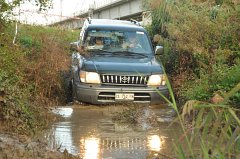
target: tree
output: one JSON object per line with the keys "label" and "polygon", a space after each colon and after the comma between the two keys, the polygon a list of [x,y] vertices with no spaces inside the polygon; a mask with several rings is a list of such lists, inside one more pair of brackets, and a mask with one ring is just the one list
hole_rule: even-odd
{"label": "tree", "polygon": [[48,9],[51,5],[52,4],[52,0],[0,0],[0,32],[1,30],[4,26],[4,24],[9,17],[9,15],[12,15],[12,12],[14,8],[25,2],[29,2],[33,3],[37,6],[39,6],[39,10],[44,10]]}

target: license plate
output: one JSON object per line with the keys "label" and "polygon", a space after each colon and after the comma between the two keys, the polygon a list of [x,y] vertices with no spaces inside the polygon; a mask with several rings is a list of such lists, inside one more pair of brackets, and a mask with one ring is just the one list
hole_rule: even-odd
{"label": "license plate", "polygon": [[115,93],[115,100],[123,100],[127,101],[130,100],[134,100],[134,94],[132,93]]}

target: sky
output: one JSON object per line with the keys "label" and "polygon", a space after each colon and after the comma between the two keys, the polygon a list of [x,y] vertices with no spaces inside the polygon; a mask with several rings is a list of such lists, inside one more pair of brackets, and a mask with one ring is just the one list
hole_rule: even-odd
{"label": "sky", "polygon": [[[46,25],[65,19],[69,17],[73,17],[79,13],[84,10],[86,11],[91,4],[96,3],[102,3],[107,0],[53,0],[53,4],[52,8],[47,11],[39,12],[37,7],[33,4],[29,2],[20,5],[20,11],[18,7],[15,11],[15,12],[18,16],[16,18],[23,23],[41,25]],[[19,15],[20,12],[20,17]]]}

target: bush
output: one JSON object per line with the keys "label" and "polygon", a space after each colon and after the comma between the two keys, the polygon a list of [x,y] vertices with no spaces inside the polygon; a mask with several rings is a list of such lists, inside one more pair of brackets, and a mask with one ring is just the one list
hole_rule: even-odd
{"label": "bush", "polygon": [[[240,47],[239,43],[240,39],[240,31],[239,27],[240,19],[240,3],[234,0],[222,1],[210,1],[206,2],[198,1],[167,1],[163,0],[159,1],[154,0],[150,0],[149,6],[153,11],[152,15],[153,23],[148,29],[151,35],[160,34],[157,43],[165,46],[164,55],[160,58],[166,69],[166,71],[172,79],[176,95],[181,100],[195,99],[202,100],[208,100],[212,97],[214,92],[219,91],[225,92],[233,88],[236,83],[240,81],[238,77],[239,73],[238,69],[240,64],[236,62],[240,59]],[[236,95],[231,101],[236,104],[239,100],[238,93]]]}
{"label": "bush", "polygon": [[[3,32],[0,36],[0,122],[4,121],[3,123],[7,125],[8,130],[19,132],[27,133],[34,128],[44,125],[47,120],[44,108],[50,105],[57,105],[58,103],[65,102],[63,98],[64,90],[62,87],[62,82],[60,76],[60,72],[65,69],[68,69],[69,61],[68,62],[69,56],[68,46],[71,41],[77,39],[77,32],[72,32],[51,28],[37,27],[25,25],[20,25],[15,46],[12,44],[14,29],[15,29],[11,23],[3,30]],[[46,119],[39,122],[39,118]]]}
{"label": "bush", "polygon": [[36,102],[48,105],[52,105],[64,102],[64,90],[61,79],[60,74],[63,71],[69,69],[70,60],[69,51],[69,45],[73,40],[77,39],[77,32],[73,32],[62,30],[55,28],[33,27],[25,25],[20,27],[19,41],[25,48],[26,57],[28,62],[26,62],[25,76],[27,80],[33,82],[33,86],[31,91],[33,99],[33,101],[38,101]]}
{"label": "bush", "polygon": [[[184,97],[188,100],[194,99],[201,100],[209,100],[215,92],[222,92],[222,93],[230,91],[231,89],[239,83],[240,79],[239,72],[240,74],[240,68],[239,70],[240,65],[239,64],[237,65],[233,65],[235,66],[228,68],[230,67],[222,65],[220,66],[213,66],[213,73],[210,75],[206,72],[202,74],[200,79],[195,79],[194,81],[186,82],[185,86],[182,92],[183,97]],[[240,102],[240,100],[239,99],[235,99],[235,100]]]}

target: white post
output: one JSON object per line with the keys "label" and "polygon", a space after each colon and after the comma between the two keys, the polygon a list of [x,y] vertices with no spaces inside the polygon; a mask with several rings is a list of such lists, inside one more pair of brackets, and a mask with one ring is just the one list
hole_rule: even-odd
{"label": "white post", "polygon": [[20,21],[20,3],[19,6],[19,11],[18,16],[18,20],[16,20],[15,29],[15,33],[13,41],[13,44],[15,44],[17,35],[18,33],[18,21]]}

